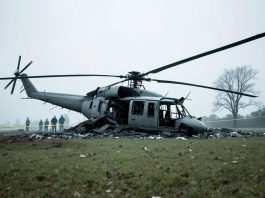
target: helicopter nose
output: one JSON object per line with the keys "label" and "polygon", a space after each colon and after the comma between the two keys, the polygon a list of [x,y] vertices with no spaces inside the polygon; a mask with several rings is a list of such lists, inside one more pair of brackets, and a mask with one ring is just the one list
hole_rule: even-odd
{"label": "helicopter nose", "polygon": [[200,132],[205,131],[207,131],[207,126],[202,122],[198,120],[194,119],[191,127],[196,131]]}
{"label": "helicopter nose", "polygon": [[204,123],[199,120],[195,118],[190,118],[186,117],[182,119],[181,122],[182,123],[190,127],[194,130],[198,132],[200,132],[207,131],[207,127]]}
{"label": "helicopter nose", "polygon": [[208,129],[206,125],[202,122],[198,120],[200,125],[199,129],[200,127],[200,131],[207,131]]}

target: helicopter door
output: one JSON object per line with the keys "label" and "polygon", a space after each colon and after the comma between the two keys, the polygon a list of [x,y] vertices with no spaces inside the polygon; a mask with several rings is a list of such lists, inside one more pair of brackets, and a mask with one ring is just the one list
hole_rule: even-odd
{"label": "helicopter door", "polygon": [[144,125],[143,119],[144,115],[144,111],[145,101],[131,101],[130,105],[129,114],[129,118],[128,122],[129,126],[134,127],[143,127]]}
{"label": "helicopter door", "polygon": [[144,119],[144,127],[148,128],[153,129],[158,127],[157,114],[158,113],[157,108],[157,102],[153,101],[149,101],[147,102],[146,103],[146,112],[145,110],[143,121]]}
{"label": "helicopter door", "polygon": [[129,113],[129,123],[128,121],[129,126],[137,128],[152,129],[157,128],[157,113],[156,106],[157,106],[156,102],[152,101],[131,101]]}

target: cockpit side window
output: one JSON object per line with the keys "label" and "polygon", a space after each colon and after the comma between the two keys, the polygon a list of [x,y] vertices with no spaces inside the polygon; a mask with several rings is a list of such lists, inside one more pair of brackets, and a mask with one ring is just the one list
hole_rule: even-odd
{"label": "cockpit side window", "polygon": [[144,109],[144,101],[134,101],[132,105],[132,112],[130,113],[138,115],[143,115]]}

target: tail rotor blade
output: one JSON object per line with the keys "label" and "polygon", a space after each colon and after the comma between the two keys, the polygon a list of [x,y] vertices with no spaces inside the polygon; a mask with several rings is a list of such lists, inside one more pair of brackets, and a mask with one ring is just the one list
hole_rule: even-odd
{"label": "tail rotor blade", "polygon": [[6,80],[11,79],[11,81],[5,86],[5,90],[6,89],[13,83],[11,91],[11,94],[15,93],[14,92],[17,80],[18,79],[20,79],[20,74],[26,70],[32,63],[32,61],[27,64],[21,71],[19,71],[20,67],[21,60],[21,56],[19,56],[18,62],[17,69],[14,74],[15,76],[16,77],[0,78],[0,80]]}
{"label": "tail rotor blade", "polygon": [[24,72],[33,62],[31,61],[18,73],[20,74]]}
{"label": "tail rotor blade", "polygon": [[19,92],[21,93],[26,90],[24,89],[23,89]]}
{"label": "tail rotor blade", "polygon": [[13,94],[15,87],[17,79],[15,79],[12,87],[11,94]]}
{"label": "tail rotor blade", "polygon": [[5,87],[6,90],[12,83],[15,79],[12,79]]}
{"label": "tail rotor blade", "polygon": [[21,60],[21,56],[19,56],[18,64],[17,67],[17,71],[19,71],[20,64]]}

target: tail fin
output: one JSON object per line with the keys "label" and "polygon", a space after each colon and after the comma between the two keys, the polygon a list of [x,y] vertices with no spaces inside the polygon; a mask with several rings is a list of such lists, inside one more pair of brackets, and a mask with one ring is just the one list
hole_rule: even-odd
{"label": "tail fin", "polygon": [[[21,80],[25,89],[26,92],[29,97],[31,97],[32,93],[38,92],[37,91],[37,90],[30,80],[27,78],[21,78]],[[28,75],[24,74],[21,74],[21,77],[25,77]]]}

